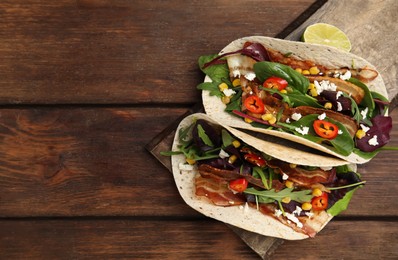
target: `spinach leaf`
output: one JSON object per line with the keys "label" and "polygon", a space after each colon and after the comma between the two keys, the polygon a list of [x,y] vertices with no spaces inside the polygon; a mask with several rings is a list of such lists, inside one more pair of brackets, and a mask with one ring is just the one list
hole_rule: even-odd
{"label": "spinach leaf", "polygon": [[258,62],[254,64],[254,70],[256,75],[260,82],[264,81],[268,78],[272,76],[276,76],[284,79],[288,82],[291,87],[296,89],[300,92],[304,94],[306,93],[309,85],[309,80],[304,76],[290,67],[289,66],[278,63],[264,61],[262,62]]}
{"label": "spinach leaf", "polygon": [[226,147],[232,144],[232,143],[235,139],[229,134],[229,132],[224,129],[221,130],[223,146]]}
{"label": "spinach leaf", "polygon": [[347,209],[349,203],[354,193],[360,186],[357,187],[347,192],[342,199],[338,200],[334,205],[327,210],[327,212],[333,216],[337,216],[339,214],[343,211]]}
{"label": "spinach leaf", "polygon": [[232,85],[227,83],[229,83],[229,70],[227,64],[217,64],[204,68],[203,69],[203,65],[217,57],[219,55],[211,55],[207,56],[201,56],[198,61],[200,69],[208,76],[210,77],[212,81],[217,82],[225,82],[229,85]]}
{"label": "spinach leaf", "polygon": [[369,111],[369,114],[372,114],[372,112],[375,108],[375,104],[372,96],[370,91],[366,85],[357,79],[352,77],[347,81],[356,85],[364,90],[365,94],[364,98],[363,99],[359,105],[363,106],[364,107],[368,107]]}

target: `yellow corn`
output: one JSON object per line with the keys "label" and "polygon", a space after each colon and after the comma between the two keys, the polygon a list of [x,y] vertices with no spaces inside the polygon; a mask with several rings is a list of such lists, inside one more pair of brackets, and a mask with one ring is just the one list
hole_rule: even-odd
{"label": "yellow corn", "polygon": [[285,186],[288,188],[292,188],[294,184],[292,181],[288,180],[285,181]]}
{"label": "yellow corn", "polygon": [[287,90],[285,89],[283,89],[279,92],[285,94],[287,93]]}
{"label": "yellow corn", "polygon": [[312,209],[312,204],[308,202],[304,202],[301,206],[302,209],[307,211]]}
{"label": "yellow corn", "polygon": [[251,123],[254,121],[248,118],[246,118],[243,120],[247,123]]}
{"label": "yellow corn", "polygon": [[285,197],[281,200],[284,204],[285,202],[286,204],[290,202],[291,200],[291,198],[289,197]]}
{"label": "yellow corn", "polygon": [[264,114],[261,116],[262,120],[267,121],[273,118],[273,115],[271,113],[268,113]]}
{"label": "yellow corn", "polygon": [[271,124],[275,124],[277,120],[276,117],[273,116],[272,118],[267,121]]}
{"label": "yellow corn", "polygon": [[233,80],[232,85],[235,87],[241,85],[240,80],[241,79],[237,78]]}
{"label": "yellow corn", "polygon": [[333,108],[332,107],[332,103],[331,102],[327,102],[326,104],[325,102],[324,108],[329,109]]}
{"label": "yellow corn", "polygon": [[223,103],[226,104],[230,103],[231,100],[230,97],[224,96],[221,98]]}
{"label": "yellow corn", "polygon": [[235,155],[231,155],[228,160],[229,163],[232,164],[237,160],[237,156]]}
{"label": "yellow corn", "polygon": [[234,140],[232,143],[232,145],[236,148],[240,147],[241,143],[237,140]]}
{"label": "yellow corn", "polygon": [[227,89],[228,89],[228,85],[227,84],[223,82],[224,83],[220,83],[218,86],[218,88],[221,90],[219,91],[223,91]]}
{"label": "yellow corn", "polygon": [[290,168],[296,168],[298,166],[295,164],[291,163],[289,164]]}
{"label": "yellow corn", "polygon": [[296,68],[295,70],[300,73],[302,73],[302,69],[300,68]]}
{"label": "yellow corn", "polygon": [[303,70],[302,73],[304,75],[310,75],[310,71],[308,70]]}
{"label": "yellow corn", "polygon": [[320,70],[319,71],[318,67],[314,66],[315,67],[311,67],[309,70],[309,71],[311,75],[315,75],[319,74]]}
{"label": "yellow corn", "polygon": [[366,134],[366,132],[364,130],[360,129],[356,132],[356,137],[359,139],[363,138]]}
{"label": "yellow corn", "polygon": [[314,83],[310,83],[308,89],[315,89],[316,88]]}
{"label": "yellow corn", "polygon": [[195,164],[196,162],[196,160],[190,158],[186,158],[186,162],[191,165]]}
{"label": "yellow corn", "polygon": [[312,194],[313,196],[318,197],[322,195],[322,191],[318,188],[314,188],[316,189],[313,189]]}
{"label": "yellow corn", "polygon": [[313,89],[310,89],[310,92],[311,96],[315,97],[318,96],[317,90],[315,88],[311,88]]}

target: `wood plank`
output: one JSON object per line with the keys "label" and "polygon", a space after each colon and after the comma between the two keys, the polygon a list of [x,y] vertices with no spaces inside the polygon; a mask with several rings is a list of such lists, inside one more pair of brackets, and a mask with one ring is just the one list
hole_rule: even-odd
{"label": "wood plank", "polygon": [[[34,109],[1,109],[0,114],[0,217],[51,216],[172,216],[202,217],[188,207],[179,196],[170,172],[145,150],[144,146],[167,126],[185,112],[186,108],[90,108],[70,107],[60,108],[43,107]],[[397,175],[392,174],[398,166],[395,151],[384,151],[369,163],[360,167],[363,177],[368,183],[354,197],[349,209],[343,216],[397,216],[398,202],[395,192],[386,192],[396,190]],[[398,110],[392,112],[394,127],[391,145],[398,145]]]}
{"label": "wood plank", "polygon": [[240,0],[231,5],[227,2],[201,1],[160,1],[63,0],[46,2],[30,0],[24,2],[23,6],[12,0],[0,1],[0,33],[1,37],[0,46],[0,87],[2,91],[0,95],[0,104],[31,103],[38,104],[67,103],[151,103],[155,102],[174,103],[196,103],[200,98],[200,92],[196,90],[196,85],[204,79],[197,66],[197,58],[201,55],[217,52],[230,41],[243,36],[255,34],[275,36],[312,4],[316,0],[302,0],[272,1],[272,9],[269,2],[260,0],[249,2]]}
{"label": "wood plank", "polygon": [[[208,220],[199,221],[179,220],[179,221],[126,218],[114,220],[99,219],[67,220],[0,220],[0,245],[1,257],[5,259],[86,259],[91,258],[106,259],[259,259],[257,255],[248,247],[230,230],[226,226],[219,222]],[[397,259],[398,226],[395,221],[336,221],[331,223],[314,239],[309,239],[302,241],[285,241],[282,246],[277,249],[271,259]]]}

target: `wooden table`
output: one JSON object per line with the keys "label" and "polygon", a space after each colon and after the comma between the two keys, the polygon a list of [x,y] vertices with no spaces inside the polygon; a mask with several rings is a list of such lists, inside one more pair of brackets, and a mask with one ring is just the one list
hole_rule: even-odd
{"label": "wooden table", "polygon": [[[224,45],[237,38],[250,35],[263,35],[284,38],[325,2],[311,0],[257,1],[205,1],[59,0],[55,1],[23,0],[1,0],[0,8],[0,259],[260,259],[226,224],[204,217],[188,207],[180,197],[169,172],[144,148],[153,138],[200,100],[200,94],[195,87],[204,78],[196,65],[198,56],[218,52]],[[356,193],[348,210],[334,220],[314,239],[293,242],[288,240],[274,252],[272,259],[393,259],[398,258],[397,197],[397,152],[384,151],[369,163],[358,168],[368,184]],[[391,112],[394,122],[391,145],[398,146],[398,110]]]}

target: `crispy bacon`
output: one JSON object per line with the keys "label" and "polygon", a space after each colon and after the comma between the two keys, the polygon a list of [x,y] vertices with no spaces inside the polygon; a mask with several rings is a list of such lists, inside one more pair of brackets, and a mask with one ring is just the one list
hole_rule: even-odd
{"label": "crispy bacon", "polygon": [[195,178],[195,194],[198,196],[203,196],[208,198],[214,205],[221,206],[235,206],[245,204],[246,200],[244,195],[240,193],[235,193],[231,191],[228,187],[228,182],[224,180],[217,179],[211,178],[205,178],[198,174]]}
{"label": "crispy bacon", "polygon": [[273,159],[268,162],[268,167],[280,169],[281,172],[289,176],[289,180],[293,181],[299,186],[310,188],[312,186],[319,183],[329,183],[333,181],[336,175],[335,168],[331,170],[326,171],[319,168],[312,170],[308,170],[298,167],[292,168],[289,163],[284,162],[276,159]]}

